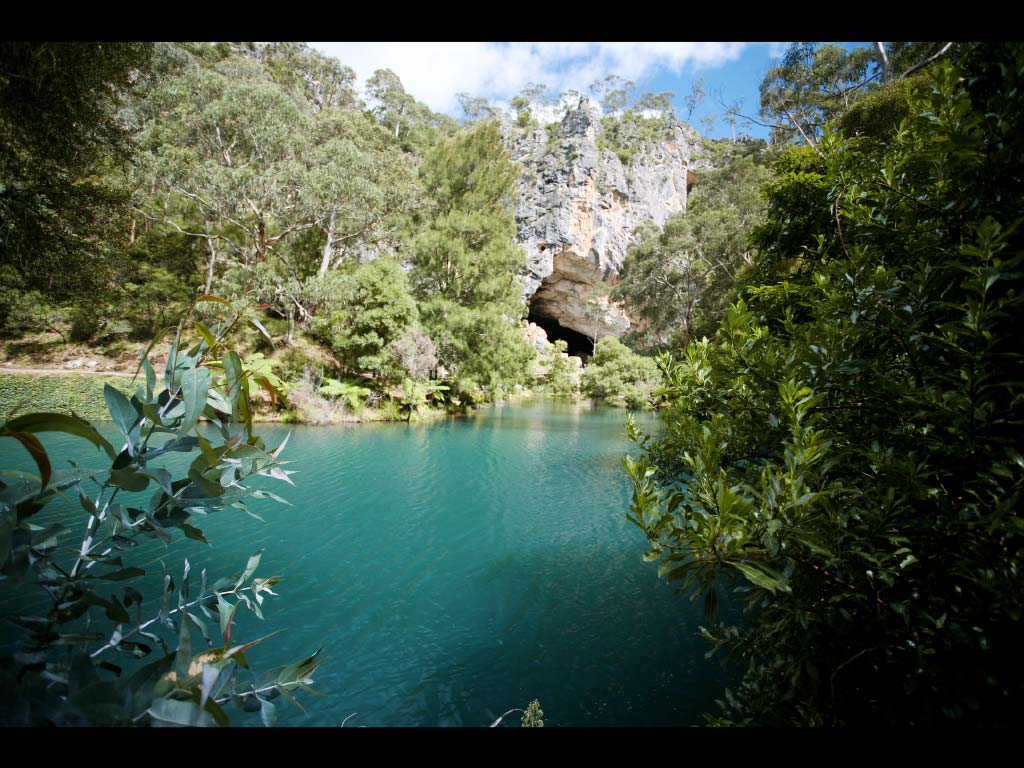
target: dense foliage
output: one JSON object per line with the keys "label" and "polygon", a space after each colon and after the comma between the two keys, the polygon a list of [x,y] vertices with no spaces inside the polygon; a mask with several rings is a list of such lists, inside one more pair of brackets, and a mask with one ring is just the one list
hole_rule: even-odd
{"label": "dense foliage", "polygon": [[[11,44],[9,72],[56,69],[59,83],[91,67],[49,106],[12,76],[5,87],[25,103],[2,118],[7,136],[21,136],[18,168],[50,168],[70,159],[45,138],[59,120],[79,125],[77,160],[52,178],[88,174],[116,193],[116,211],[97,195],[80,199],[75,212],[92,222],[80,235],[78,256],[48,270],[52,284],[33,291],[31,256],[8,261],[0,281],[4,310],[0,330],[5,336],[37,335],[117,350],[161,332],[203,292],[257,305],[270,341],[252,331],[239,339],[240,347],[282,360],[281,371],[297,399],[286,418],[337,410],[320,396],[325,379],[353,377],[373,386],[367,402],[384,407],[406,377],[421,383],[439,379],[453,390],[446,407],[458,410],[532,384],[538,357],[523,335],[525,252],[516,243],[514,209],[519,172],[504,146],[497,108],[462,93],[466,125],[433,113],[408,93],[395,73],[384,68],[371,74],[361,101],[354,71],[295,43],[157,43],[87,47]],[[683,309],[689,338],[716,322],[723,308],[722,289],[743,257],[730,226],[749,217],[754,178],[739,167],[707,173],[689,216],[677,218],[649,251],[655,260],[648,269],[639,257],[627,278],[636,314],[648,324],[643,344],[666,343]],[[634,93],[634,84],[612,75],[590,86],[605,109],[598,142],[628,161],[679,131],[670,93]],[[529,84],[514,102],[524,130],[536,124],[533,109],[575,109],[585,98],[574,90],[554,98],[542,85]],[[78,275],[81,290],[60,291],[62,275]],[[577,385],[561,371],[553,388],[568,393]],[[692,109],[703,95],[698,83],[687,101]],[[545,126],[557,146],[562,123]],[[759,169],[762,158],[751,144],[750,161]],[[697,275],[680,288],[681,270]]]}
{"label": "dense foliage", "polygon": [[[635,487],[630,516],[652,542],[647,560],[660,560],[659,573],[706,604],[709,640],[740,659],[745,673],[737,691],[727,693],[718,722],[738,724],[1014,724],[1024,707],[1019,661],[1022,602],[1020,501],[1024,486],[1022,356],[1017,323],[1022,307],[1022,104],[1015,91],[1024,73],[1024,46],[979,45],[917,74],[915,85],[891,92],[888,113],[901,122],[886,124],[879,109],[845,120],[841,131],[825,128],[815,151],[793,150],[781,160],[767,191],[768,219],[758,231],[755,270],[712,341],[695,342],[661,364],[670,405],[665,436],[655,439],[634,433],[642,454],[626,462]],[[730,588],[746,600],[747,616],[738,627],[715,622],[717,593]]]}
{"label": "dense foliage", "polygon": [[664,345],[671,341],[684,347],[690,340],[711,334],[728,305],[728,297],[739,272],[750,264],[753,251],[745,239],[753,227],[762,221],[764,205],[759,191],[767,176],[767,153],[762,143],[738,144],[742,152],[724,161],[722,166],[703,173],[685,212],[672,216],[661,229],[649,222],[637,230],[639,242],[628,250],[619,283],[613,293],[644,326],[639,341],[651,345]]}
{"label": "dense foliage", "polygon": [[[324,376],[365,378],[375,383],[373,403],[389,398],[406,376],[421,382],[441,374],[458,389],[455,407],[502,394],[524,381],[534,353],[520,337],[523,250],[516,245],[512,208],[517,175],[495,125],[483,122],[462,128],[414,99],[391,70],[378,70],[367,80],[366,103],[356,97],[354,71],[297,43],[159,43],[114,45],[6,44],[0,129],[15,154],[4,158],[0,186],[4,248],[0,329],[7,336],[58,332],[62,340],[116,346],[157,334],[185,311],[198,293],[212,293],[258,306],[271,342],[251,332],[238,343],[290,361],[284,369],[316,399]],[[293,364],[298,355],[273,351],[278,341],[287,350],[305,350],[311,340],[324,348],[308,365]]]}
{"label": "dense foliage", "polygon": [[636,354],[616,338],[610,336],[601,339],[597,342],[594,354],[581,376],[580,386],[582,391],[589,396],[617,404],[623,404],[633,408],[642,408],[648,406],[658,377],[657,367],[653,359]]}
{"label": "dense foliage", "polygon": [[324,278],[328,285],[319,317],[314,322],[314,336],[333,350],[347,371],[352,373],[373,372],[383,377],[401,379],[403,371],[397,371],[393,363],[392,346],[417,319],[417,308],[409,290],[408,279],[400,264],[392,257],[382,257],[370,262],[361,264],[353,262],[344,269],[335,270]]}
{"label": "dense foliage", "polygon": [[129,187],[124,167],[130,151],[130,134],[116,116],[135,80],[148,65],[152,46],[141,43],[41,43],[7,42],[0,44],[0,201],[0,324],[4,321],[20,293],[35,288],[45,300],[86,299],[114,285],[128,230]]}
{"label": "dense foliage", "polygon": [[420,303],[420,315],[424,328],[436,345],[438,360],[457,379],[460,395],[470,401],[490,396],[525,380],[535,354],[518,327],[512,324],[525,314],[520,275],[526,267],[526,252],[514,241],[515,227],[513,204],[518,173],[503,145],[497,123],[483,120],[440,143],[425,157],[420,173],[432,206],[427,215],[412,221],[418,230],[411,242],[411,280]]}

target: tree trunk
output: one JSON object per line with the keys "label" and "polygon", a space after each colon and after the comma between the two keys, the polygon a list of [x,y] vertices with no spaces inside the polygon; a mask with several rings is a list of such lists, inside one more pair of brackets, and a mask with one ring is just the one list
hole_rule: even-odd
{"label": "tree trunk", "polygon": [[892,78],[892,67],[886,51],[884,42],[874,42],[881,71],[882,81],[884,83],[890,82]]}
{"label": "tree trunk", "polygon": [[210,257],[204,293],[209,294],[211,290],[216,258],[216,252],[214,243],[214,239],[210,235],[210,225],[209,218],[206,218],[204,224],[204,230],[207,236],[207,241],[210,253]]}
{"label": "tree trunk", "polygon": [[327,232],[327,241],[323,249],[322,260],[319,271],[319,275],[322,276],[326,274],[329,268],[333,250],[333,242],[336,220],[336,209],[332,207]]}
{"label": "tree trunk", "polygon": [[261,216],[257,221],[257,240],[256,244],[258,260],[261,261],[265,261],[266,257],[267,242],[266,233],[266,224]]}
{"label": "tree trunk", "polygon": [[[149,194],[150,200],[155,195],[156,187],[155,182],[151,182],[149,190]],[[144,228],[144,232],[148,233],[149,229],[150,221],[148,217],[143,221]]]}
{"label": "tree trunk", "polygon": [[396,122],[394,135],[396,140],[398,140],[399,136],[400,127],[403,115],[405,110],[404,106],[399,110]]}

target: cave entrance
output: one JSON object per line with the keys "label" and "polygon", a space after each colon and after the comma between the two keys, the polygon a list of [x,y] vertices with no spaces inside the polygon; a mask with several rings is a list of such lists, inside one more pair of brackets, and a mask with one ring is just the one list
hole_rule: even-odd
{"label": "cave entrance", "polygon": [[570,356],[580,357],[585,363],[593,353],[593,344],[590,337],[573,329],[563,326],[555,319],[539,314],[531,304],[528,321],[534,323],[545,331],[550,342],[554,342],[559,339],[565,340],[567,344],[567,351]]}

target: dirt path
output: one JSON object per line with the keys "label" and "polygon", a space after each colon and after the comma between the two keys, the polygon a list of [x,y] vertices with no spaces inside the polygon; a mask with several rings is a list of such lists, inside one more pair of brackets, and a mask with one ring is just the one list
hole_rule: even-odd
{"label": "dirt path", "polygon": [[100,371],[86,368],[80,369],[56,369],[22,368],[0,366],[0,375],[5,374],[50,375],[85,375],[115,377],[131,377],[135,374],[130,372],[110,371]]}

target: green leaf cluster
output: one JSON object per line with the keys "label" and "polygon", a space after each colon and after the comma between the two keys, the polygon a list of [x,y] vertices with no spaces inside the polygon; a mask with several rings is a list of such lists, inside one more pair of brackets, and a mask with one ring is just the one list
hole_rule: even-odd
{"label": "green leaf cluster", "polygon": [[636,354],[616,338],[610,336],[600,339],[597,343],[594,354],[581,376],[580,386],[583,393],[589,396],[633,408],[649,407],[651,394],[658,377],[658,370],[654,359]]}
{"label": "green leaf cluster", "polygon": [[411,281],[420,305],[420,321],[436,345],[438,361],[455,379],[460,392],[470,399],[491,396],[515,384],[525,382],[534,352],[514,323],[525,314],[520,274],[526,267],[526,253],[515,241],[515,222],[512,210],[519,171],[511,162],[495,121],[480,121],[437,145],[424,159],[420,173],[433,209],[411,241]]}
{"label": "green leaf cluster", "polygon": [[[44,612],[11,617],[25,635],[17,650],[0,656],[0,710],[4,723],[24,725],[228,725],[227,705],[242,711],[259,711],[266,726],[275,720],[274,698],[281,696],[295,704],[294,691],[310,687],[319,652],[295,664],[252,676],[244,652],[263,639],[232,645],[232,621],[240,604],[262,619],[262,605],[280,579],[255,576],[262,552],[253,554],[242,573],[212,581],[204,568],[196,583],[186,558],[178,582],[165,568],[160,596],[144,595],[131,584],[146,571],[131,562],[131,551],[144,536],[170,544],[176,528],[186,537],[207,543],[198,522],[207,515],[233,508],[249,514],[248,498],[285,500],[250,483],[258,476],[292,482],[279,457],[287,439],[271,451],[253,431],[250,393],[255,384],[274,391],[273,376],[260,359],[244,362],[227,345],[228,336],[243,318],[222,298],[201,296],[229,307],[223,319],[209,327],[196,321],[201,340],[187,351],[182,345],[183,324],[179,324],[162,376],[158,376],[144,349],[138,368],[145,378],[130,395],[106,384],[103,398],[119,437],[110,443],[92,424],[74,415],[46,411],[17,416],[0,425],[0,436],[16,439],[29,452],[40,474],[0,471],[0,565],[5,589],[35,587],[46,597]],[[37,434],[54,430],[88,440],[105,454],[109,468],[55,469]],[[68,547],[71,532],[61,525],[37,525],[35,516],[58,496],[76,497],[87,516],[80,542]],[[176,478],[158,460],[170,451],[194,457],[182,476]],[[196,649],[192,630],[199,630],[208,648]],[[149,492],[146,501],[124,495]],[[219,623],[219,633],[211,633],[208,620]],[[200,417],[209,422],[209,429],[199,428]]]}
{"label": "green leaf cluster", "polygon": [[[782,158],[767,189],[768,209],[751,278],[713,338],[659,359],[667,405],[665,433],[655,438],[630,430],[641,452],[624,463],[635,487],[629,517],[650,541],[645,560],[659,562],[659,574],[705,605],[707,640],[740,661],[744,673],[737,690],[726,692],[716,724],[919,725],[950,723],[1011,725],[1024,710],[1024,686],[1018,673],[1024,594],[1021,572],[1024,531],[1019,512],[1024,480],[1024,361],[1017,324],[1024,304],[1021,210],[1024,205],[1024,147],[1018,127],[1024,115],[1014,89],[1024,74],[1024,45],[976,45],[922,73],[921,84],[899,92],[907,107],[886,112],[901,122],[866,137],[824,129],[816,152],[794,151]],[[743,622],[728,626],[716,614],[720,590],[732,590],[747,606]]]}
{"label": "green leaf cluster", "polygon": [[319,388],[319,392],[329,397],[344,400],[353,412],[358,412],[365,404],[365,399],[372,394],[372,390],[354,381],[340,381],[329,377],[324,380],[324,384]]}
{"label": "green leaf cluster", "polygon": [[312,335],[335,353],[347,372],[354,374],[367,373],[394,379],[402,376],[394,370],[390,346],[399,339],[405,330],[416,323],[418,316],[417,306],[411,294],[408,277],[395,257],[382,257],[366,263],[353,263],[327,274],[322,280],[323,285],[319,303],[320,312],[312,324]]}

